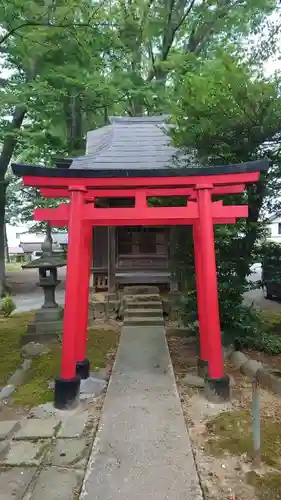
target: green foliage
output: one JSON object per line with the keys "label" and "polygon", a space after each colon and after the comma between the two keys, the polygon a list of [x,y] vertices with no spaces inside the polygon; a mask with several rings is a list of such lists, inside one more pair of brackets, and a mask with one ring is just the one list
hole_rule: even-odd
{"label": "green foliage", "polygon": [[199,161],[207,164],[220,163],[233,163],[250,160],[257,156],[261,156],[260,146],[266,142],[277,139],[274,134],[279,134],[279,126],[281,111],[280,78],[266,79],[263,74],[258,72],[256,68],[243,58],[242,54],[237,57],[235,53],[218,50],[214,58],[202,63],[198,62],[195,71],[187,71],[179,80],[181,94],[174,110],[176,128],[173,135],[177,144],[188,150],[196,148]]}
{"label": "green foliage", "polygon": [[280,313],[275,313],[271,310],[255,312],[257,321],[255,327],[255,328],[248,330],[245,335],[236,339],[236,348],[241,349],[245,348],[252,349],[264,352],[270,355],[277,355],[281,353],[281,317]]}
{"label": "green foliage", "polygon": [[16,306],[11,296],[6,296],[1,299],[1,311],[4,317],[9,317],[16,308]]}
{"label": "green foliage", "polygon": [[[258,336],[260,322],[259,315],[254,309],[243,304],[243,294],[248,290],[250,286],[246,279],[242,280],[237,276],[237,247],[239,243],[239,237],[232,230],[227,227],[222,226],[216,229],[216,252],[218,287],[219,303],[222,337],[223,342],[226,346],[231,343],[239,343],[241,339]],[[173,253],[174,261],[174,274],[184,292],[184,296],[181,301],[181,313],[184,324],[191,324],[195,322],[195,328],[197,328],[197,319],[196,289],[193,251],[193,244],[191,238],[191,231],[185,228],[178,229],[178,239],[176,244],[174,238],[175,248]]]}
{"label": "green foliage", "polygon": [[263,231],[263,226],[260,222],[263,216],[262,209],[269,197],[273,196],[280,185],[280,172],[281,164],[279,156],[281,108],[280,77],[274,76],[269,79],[257,70],[256,65],[250,63],[242,54],[238,56],[234,53],[217,51],[213,59],[197,62],[196,71],[189,69],[179,80],[180,95],[174,107],[174,117],[175,129],[173,133],[174,142],[189,154],[192,162],[196,161],[207,165],[218,164],[238,163],[268,156],[273,162],[268,174],[262,176],[260,181],[255,185],[248,187],[244,196],[226,197],[226,203],[246,203],[249,207],[249,216],[247,220],[239,223],[238,230],[245,236],[238,241],[237,254],[241,256],[238,271],[242,278],[247,275],[255,243]]}
{"label": "green foliage", "polygon": [[259,249],[259,253],[263,268],[263,280],[268,283],[272,282],[281,284],[281,245],[273,242],[266,242],[261,245]]}
{"label": "green foliage", "polygon": [[[265,226],[262,209],[272,191],[273,184],[279,185],[281,164],[279,160],[280,127],[281,111],[280,88],[281,80],[277,75],[268,80],[260,73],[255,65],[233,49],[228,51],[215,50],[213,58],[197,60],[185,73],[179,76],[178,85],[179,91],[178,100],[174,102],[173,122],[175,126],[171,133],[175,143],[186,152],[191,164],[195,162],[206,165],[238,163],[268,156],[274,161],[268,174],[264,175],[255,185],[248,187],[243,195],[222,197],[225,204],[247,204],[249,208],[249,219],[239,221],[235,226],[217,226],[215,232],[218,286],[222,334],[224,343],[238,342],[242,339],[254,339],[260,334],[259,314],[243,304],[243,295],[249,288],[248,278],[251,265],[260,257],[259,243],[264,238]],[[186,308],[196,307],[191,300],[194,283],[190,276],[190,260],[193,254],[192,246],[187,247],[187,241],[180,256],[176,255],[174,260],[175,272],[181,275],[181,282],[189,281],[190,286]],[[272,348],[272,338],[266,350],[280,349],[278,343]],[[259,337],[259,346],[265,346],[264,338]]]}
{"label": "green foliage", "polygon": [[270,355],[277,355],[281,353],[281,337],[277,335],[266,332],[262,332],[256,336],[249,336],[248,339],[242,339],[241,345],[245,347],[249,347],[266,353]]}
{"label": "green foliage", "polygon": [[[187,113],[192,119],[194,131],[198,132],[199,128],[194,120],[203,104],[210,100],[214,113],[214,99],[209,99],[221,85],[220,79],[223,75],[219,65],[214,62],[223,58],[218,49],[232,45],[236,52],[241,51],[246,38],[264,31],[264,23],[271,24],[267,18],[278,6],[277,0],[251,0],[244,2],[233,0],[195,1],[191,0],[159,1],[133,0],[129,2],[122,0],[113,3],[109,0],[83,0],[35,1],[11,0],[0,4],[0,40],[3,71],[6,76],[0,80],[0,140],[2,147],[0,158],[0,184],[8,176],[6,221],[14,223],[31,219],[34,206],[53,206],[55,202],[42,201],[35,190],[23,189],[21,184],[10,177],[8,167],[11,160],[52,166],[56,157],[77,156],[84,153],[86,131],[107,124],[110,115],[137,115],[170,112],[174,106],[182,133],[187,137],[183,119]],[[0,262],[4,262],[4,247],[1,229],[4,223],[5,192],[3,188],[0,193]],[[279,98],[272,88],[265,96],[275,123],[274,96],[278,107]],[[249,95],[258,115],[261,102],[259,87]],[[182,95],[190,98],[190,108],[181,113]],[[227,106],[225,116],[229,115],[229,101],[226,95],[220,97],[217,92],[217,99]],[[230,79],[237,86],[243,83],[242,72],[238,76],[233,73]],[[206,82],[191,80],[191,75],[205,77]],[[201,63],[210,60],[208,76]],[[267,44],[266,55],[270,55],[276,46]],[[264,52],[254,56],[256,63],[264,59]],[[0,269],[0,288],[4,275],[4,265]],[[188,131],[191,147],[198,147]],[[186,95],[190,83],[193,90],[192,96]],[[224,77],[222,86],[225,92],[226,81]],[[210,87],[205,84],[210,76]],[[216,126],[221,118],[217,115]],[[271,38],[272,30],[268,29]]]}

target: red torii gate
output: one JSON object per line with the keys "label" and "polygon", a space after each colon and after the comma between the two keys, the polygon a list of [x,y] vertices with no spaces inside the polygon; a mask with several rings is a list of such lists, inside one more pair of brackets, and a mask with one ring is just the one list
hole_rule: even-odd
{"label": "red torii gate", "polygon": [[[168,226],[193,224],[193,229],[199,325],[200,333],[200,352],[199,367],[209,369],[205,381],[208,389],[223,398],[229,398],[229,377],[224,375],[218,299],[216,267],[213,224],[235,223],[236,219],[248,216],[248,207],[240,205],[224,206],[222,201],[212,201],[212,195],[236,194],[244,192],[246,183],[255,183],[259,178],[260,172],[269,168],[267,159],[235,165],[203,168],[167,168],[149,171],[145,176],[142,170],[81,170],[57,168],[53,169],[28,165],[11,165],[16,176],[23,177],[24,185],[39,188],[41,195],[46,197],[69,198],[71,202],[61,204],[58,208],[42,209],[35,209],[34,216],[35,220],[48,221],[55,226],[68,226],[68,247],[66,289],[63,335],[61,375],[55,382],[55,406],[62,409],[72,406],[77,400],[80,384],[80,378],[88,378],[90,367],[86,355],[86,348],[92,229],[93,226]],[[94,200],[102,198],[127,198],[135,198],[135,206],[130,208],[99,208],[94,205]],[[187,198],[186,206],[174,207],[148,207],[148,197],[170,197],[181,196]]]}

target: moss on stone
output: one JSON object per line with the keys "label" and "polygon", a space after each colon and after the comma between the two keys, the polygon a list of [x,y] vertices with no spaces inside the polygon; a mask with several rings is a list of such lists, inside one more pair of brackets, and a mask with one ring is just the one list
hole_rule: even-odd
{"label": "moss on stone", "polygon": [[249,472],[247,475],[247,479],[248,483],[252,485],[255,489],[258,500],[281,500],[281,473],[277,472],[271,472],[263,475],[259,475],[254,472]]}
{"label": "moss on stone", "polygon": [[28,322],[31,321],[34,315],[33,313],[25,313],[6,318],[0,315],[0,386],[4,386],[7,382],[9,378],[18,367],[22,361],[21,357],[20,340],[21,335],[25,332]]}
{"label": "moss on stone", "polygon": [[[54,380],[55,376],[60,375],[61,349],[61,345],[57,343],[50,345],[52,351],[34,359],[31,368],[28,372],[24,384],[18,387],[15,392],[12,399],[13,404],[28,407],[32,407],[53,400],[53,391],[49,387],[49,383]],[[105,363],[105,357],[108,351],[116,344],[118,336],[117,332],[113,330],[107,330],[89,329],[88,334],[87,355],[91,363],[92,367],[102,368]]]}
{"label": "moss on stone", "polygon": [[[218,455],[222,454],[226,451],[234,455],[240,455],[246,453],[251,459],[253,455],[252,426],[252,421],[251,414],[246,411],[234,411],[232,412],[224,412],[214,418],[207,423],[207,430],[209,437],[206,443],[206,448],[211,454]],[[281,443],[281,424],[268,417],[262,419],[261,426],[261,449],[263,462],[270,466],[276,467],[281,469],[280,455]]]}

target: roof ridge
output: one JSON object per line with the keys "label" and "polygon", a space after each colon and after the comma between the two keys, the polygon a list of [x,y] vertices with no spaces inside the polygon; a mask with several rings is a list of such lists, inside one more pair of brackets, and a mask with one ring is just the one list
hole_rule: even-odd
{"label": "roof ridge", "polygon": [[110,124],[122,123],[127,124],[132,124],[141,123],[152,124],[163,123],[170,119],[170,115],[162,115],[137,116],[134,117],[130,116],[110,116],[109,119]]}

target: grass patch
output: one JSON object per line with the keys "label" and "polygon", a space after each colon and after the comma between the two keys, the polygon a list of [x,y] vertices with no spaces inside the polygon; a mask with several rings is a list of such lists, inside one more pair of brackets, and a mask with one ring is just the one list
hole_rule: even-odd
{"label": "grass patch", "polygon": [[[252,422],[250,413],[246,411],[235,411],[233,412],[224,412],[214,418],[207,423],[207,429],[208,433],[213,435],[206,443],[206,448],[212,455],[220,455],[227,451],[234,455],[240,455],[245,453],[251,458],[253,453],[252,432]],[[281,443],[281,424],[270,418],[264,418],[261,424],[261,444],[262,458],[263,462],[270,466],[276,467],[281,469],[280,455]]]}
{"label": "grass patch", "polygon": [[278,335],[281,335],[281,313],[276,311],[264,310],[265,311],[261,311],[260,315],[262,323],[263,329],[264,327],[265,332]]}
{"label": "grass patch", "polygon": [[247,475],[247,479],[248,483],[255,487],[258,500],[281,500],[281,474],[277,472],[268,473],[264,475],[260,476],[253,472],[249,472]]}
{"label": "grass patch", "polygon": [[24,263],[26,262],[11,262],[7,263],[6,261],[5,268],[6,272],[15,272],[22,271],[22,265],[26,264]]}
{"label": "grass patch", "polygon": [[0,317],[0,386],[4,386],[8,379],[21,363],[22,362],[19,343],[21,335],[25,332],[28,323],[33,317],[34,313],[25,313],[23,314],[17,315],[7,318]]}
{"label": "grass patch", "polygon": [[[53,399],[53,391],[48,388],[48,382],[54,379],[54,377],[60,373],[61,349],[61,344],[53,344],[49,353],[34,359],[31,370],[28,371],[25,383],[17,388],[12,399],[13,404],[30,407],[45,403]],[[91,363],[91,366],[100,368],[104,367],[106,354],[111,348],[115,346],[118,338],[118,333],[112,330],[107,330],[89,329],[88,333],[87,356]]]}

